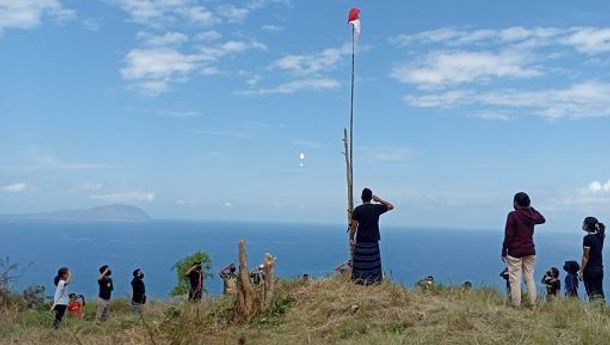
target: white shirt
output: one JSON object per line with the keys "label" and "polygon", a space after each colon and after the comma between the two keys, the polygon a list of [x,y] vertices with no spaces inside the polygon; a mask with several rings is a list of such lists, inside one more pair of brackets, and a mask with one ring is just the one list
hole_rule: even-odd
{"label": "white shirt", "polygon": [[65,280],[61,279],[59,282],[56,289],[53,306],[58,305],[69,305],[68,288]]}

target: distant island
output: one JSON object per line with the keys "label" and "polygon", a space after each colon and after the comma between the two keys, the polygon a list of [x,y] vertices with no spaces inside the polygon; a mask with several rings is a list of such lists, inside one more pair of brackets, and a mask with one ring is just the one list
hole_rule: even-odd
{"label": "distant island", "polygon": [[112,205],[99,206],[87,209],[71,210],[64,210],[41,213],[9,215],[0,215],[0,219],[38,220],[60,220],[93,221],[148,221],[152,218],[143,210],[135,206],[123,204],[110,204]]}

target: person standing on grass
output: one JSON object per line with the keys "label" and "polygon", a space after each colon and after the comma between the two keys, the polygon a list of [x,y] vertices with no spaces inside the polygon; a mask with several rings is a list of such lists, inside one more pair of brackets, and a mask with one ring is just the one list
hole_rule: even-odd
{"label": "person standing on grass", "polygon": [[352,269],[352,280],[359,284],[367,285],[379,283],[383,279],[382,266],[379,245],[380,236],[379,223],[379,217],[386,212],[394,209],[394,205],[373,194],[370,189],[366,188],[362,191],[361,198],[362,204],[356,207],[353,212],[349,233],[349,242],[353,252]]}
{"label": "person standing on grass", "polygon": [[189,293],[188,300],[191,302],[198,302],[202,299],[203,289],[203,279],[202,262],[195,262],[191,268],[186,272],[186,276],[189,280]]}
{"label": "person standing on grass", "polygon": [[145,285],[143,280],[144,278],[144,274],[139,267],[132,272],[133,276],[131,283],[132,289],[132,295],[131,310],[133,315],[137,316],[141,316],[143,307],[146,302],[147,297],[146,296]]}
{"label": "person standing on grass", "polygon": [[57,275],[54,279],[54,284],[56,287],[52,308],[51,306],[51,311],[55,313],[55,318],[53,324],[53,328],[58,328],[61,324],[67,308],[69,301],[68,286],[70,282],[71,278],[71,274],[70,270],[66,267],[61,267],[58,271]]}
{"label": "person standing on grass", "polygon": [[521,287],[522,275],[524,275],[530,305],[534,305],[536,301],[536,288],[534,276],[534,269],[536,257],[535,247],[533,239],[534,229],[535,225],[544,224],[546,220],[542,215],[531,206],[531,201],[528,195],[523,192],[515,194],[513,205],[515,210],[509,213],[506,221],[505,234],[502,251],[502,259],[508,265],[509,281],[511,289],[511,301],[514,307],[519,307],[521,304]]}
{"label": "person standing on grass", "polygon": [[575,261],[566,261],[563,268],[566,272],[565,283],[565,296],[572,298],[578,298],[578,290],[579,284],[578,273],[580,269],[579,264]]}
{"label": "person standing on grass", "polygon": [[590,301],[599,300],[604,301],[605,297],[603,289],[603,258],[602,254],[605,237],[605,225],[593,217],[586,217],[581,228],[588,233],[583,240],[583,252],[581,269],[579,273],[579,277],[584,283],[586,291]]}
{"label": "person standing on grass", "polygon": [[109,310],[109,305],[113,288],[113,282],[111,276],[112,273],[110,268],[107,264],[99,268],[100,275],[98,278],[99,291],[97,303],[96,318],[96,322],[100,323],[108,318]]}
{"label": "person standing on grass", "polygon": [[235,296],[237,293],[237,281],[236,266],[233,262],[219,272],[219,276],[223,281],[223,294],[226,296]]}

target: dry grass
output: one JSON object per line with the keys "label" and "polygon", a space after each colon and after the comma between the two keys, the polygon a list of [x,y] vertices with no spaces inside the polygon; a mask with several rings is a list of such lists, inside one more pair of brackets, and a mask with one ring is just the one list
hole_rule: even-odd
{"label": "dry grass", "polygon": [[[52,317],[49,312],[6,310],[0,312],[0,344],[39,344],[43,345],[76,344],[149,344],[153,345],[238,344],[266,345],[281,344],[461,344],[560,344],[605,345],[610,343],[610,314],[605,306],[581,304],[577,301],[561,299],[551,303],[543,303],[530,310],[515,310],[505,306],[503,297],[491,289],[466,290],[448,287],[424,291],[405,289],[389,282],[373,287],[356,286],[340,278],[306,281],[282,282],[277,292],[277,297],[272,309],[247,324],[232,323],[234,302],[228,299],[210,300],[196,306],[181,303],[159,302],[148,304],[143,320],[131,318],[127,301],[117,301],[112,305],[113,317],[101,326],[95,325],[90,316],[85,321],[71,320],[59,331],[50,330]],[[93,305],[87,309],[88,315],[93,315]]]}

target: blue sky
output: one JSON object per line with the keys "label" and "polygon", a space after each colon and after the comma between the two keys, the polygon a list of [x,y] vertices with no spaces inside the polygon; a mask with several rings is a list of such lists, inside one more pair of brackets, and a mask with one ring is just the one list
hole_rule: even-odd
{"label": "blue sky", "polygon": [[515,191],[528,190],[536,206],[550,219],[548,229],[563,231],[577,228],[583,217],[592,214],[606,220],[610,202],[610,166],[607,137],[610,113],[610,4],[606,1],[501,2],[479,1],[407,1],[185,0],[111,0],[89,1],[51,0],[0,1],[0,214],[86,207],[117,202],[139,205],[157,218],[210,219],[340,223],[344,221],[345,189],[341,136],[348,117],[350,29],[345,20],[350,6],[361,7],[362,29],[357,60],[355,158],[356,190],[366,186],[397,204],[397,210],[386,217],[386,224],[467,228],[501,228]]}

